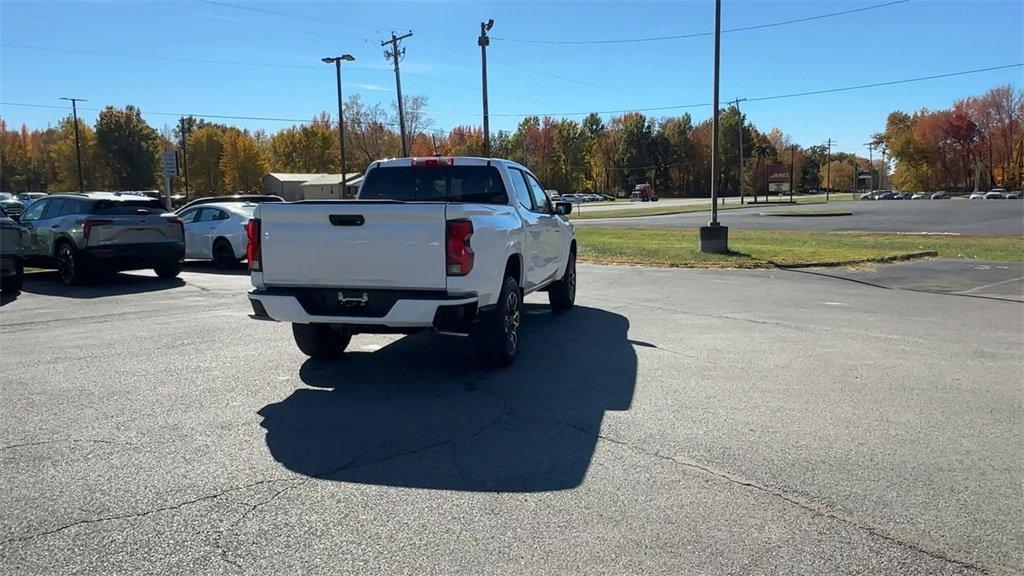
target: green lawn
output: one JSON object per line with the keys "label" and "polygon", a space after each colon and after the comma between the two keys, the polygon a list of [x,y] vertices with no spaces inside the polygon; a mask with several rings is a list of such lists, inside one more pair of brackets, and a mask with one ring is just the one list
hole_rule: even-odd
{"label": "green lawn", "polygon": [[[674,206],[661,206],[646,204],[641,208],[627,208],[612,210],[601,210],[602,204],[585,205],[581,211],[577,204],[569,219],[621,218],[628,217],[666,215],[711,211],[710,201],[696,205]],[[727,210],[747,208],[767,208],[775,206],[786,206],[775,201],[776,196],[767,204],[762,201],[756,204],[747,203],[743,205],[739,204],[738,198],[729,197],[725,205],[719,204],[719,210]],[[794,196],[795,204],[825,204],[825,195],[815,196]],[[851,194],[835,194],[831,195],[831,201],[848,201],[853,199]]]}
{"label": "green lawn", "polygon": [[615,263],[667,267],[718,267],[751,268],[803,265],[840,265],[861,262],[878,262],[912,257],[935,256],[1022,262],[1024,258],[1024,237],[933,236],[860,233],[832,233],[785,231],[730,231],[730,255],[705,254],[698,252],[697,230],[585,227],[576,229],[580,259],[598,263]]}

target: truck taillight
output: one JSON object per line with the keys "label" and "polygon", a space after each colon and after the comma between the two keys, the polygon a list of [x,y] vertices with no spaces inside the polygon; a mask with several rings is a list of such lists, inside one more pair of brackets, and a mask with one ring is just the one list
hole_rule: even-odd
{"label": "truck taillight", "polygon": [[112,224],[114,222],[112,220],[102,219],[95,219],[87,218],[82,221],[83,225],[83,234],[85,239],[88,240],[92,229],[97,226],[108,225]]}
{"label": "truck taillight", "polygon": [[260,219],[254,218],[247,221],[246,226],[247,244],[246,253],[249,271],[261,271],[261,232]]}
{"label": "truck taillight", "polygon": [[447,220],[446,231],[446,275],[451,276],[465,276],[471,272],[474,262],[474,253],[470,244],[470,240],[473,233],[473,223],[468,219]]}

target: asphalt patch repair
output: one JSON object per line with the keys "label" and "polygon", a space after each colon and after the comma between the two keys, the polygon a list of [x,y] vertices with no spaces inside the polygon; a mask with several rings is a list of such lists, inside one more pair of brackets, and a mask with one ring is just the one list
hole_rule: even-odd
{"label": "asphalt patch repair", "polygon": [[883,288],[967,296],[1019,302],[1024,302],[1024,263],[962,259],[948,259],[936,258],[930,259],[872,265],[868,267],[852,268],[831,268],[827,270],[816,268],[802,268],[799,272],[829,276]]}

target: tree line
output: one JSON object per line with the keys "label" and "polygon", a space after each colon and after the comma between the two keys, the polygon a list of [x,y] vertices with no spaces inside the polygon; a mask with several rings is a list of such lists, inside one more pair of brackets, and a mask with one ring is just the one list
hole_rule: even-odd
{"label": "tree line", "polygon": [[[888,183],[887,167],[880,157],[882,148],[897,165],[890,184],[906,189],[966,189],[978,178],[983,186],[1020,187],[1024,155],[1022,93],[1006,86],[957,102],[950,110],[890,113],[885,130],[873,139],[879,153],[872,161],[859,155],[829,151],[826,145],[798,146],[779,128],[762,131],[731,105],[720,112],[722,169],[719,175],[723,195],[740,195],[740,149],[745,157],[742,187],[746,194],[766,194],[769,174],[792,171],[796,189],[854,190],[859,175],[870,174],[876,188]],[[79,119],[84,182],[86,190],[142,190],[160,188],[160,152],[185,149],[189,192],[202,195],[257,191],[266,172],[340,173],[337,121],[324,111],[308,122],[270,133],[260,130],[250,131],[189,116],[159,131],[147,124],[136,106],[101,110],[94,127]],[[514,131],[497,131],[491,137],[491,154],[528,165],[547,187],[564,193],[585,191],[608,194],[631,190],[636,183],[650,182],[661,196],[710,196],[711,118],[695,123],[690,114],[656,119],[634,111],[605,120],[595,112],[579,120],[531,116],[522,119]],[[65,118],[55,128],[10,130],[0,117],[0,191],[70,191],[78,188],[73,119]],[[402,155],[396,108],[366,103],[356,94],[345,102],[347,173],[360,172],[373,160]],[[483,155],[483,135],[480,126],[459,126],[446,131],[436,130],[426,111],[427,99],[421,95],[406,98],[404,105],[411,155]],[[176,193],[185,189],[184,169],[174,183]]]}

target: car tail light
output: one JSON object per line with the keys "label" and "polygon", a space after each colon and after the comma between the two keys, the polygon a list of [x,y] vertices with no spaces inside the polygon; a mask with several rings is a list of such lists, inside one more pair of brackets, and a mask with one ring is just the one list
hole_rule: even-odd
{"label": "car tail light", "polygon": [[454,158],[450,157],[427,157],[423,158],[412,158],[412,167],[442,167],[453,166],[454,162]]}
{"label": "car tail light", "polygon": [[101,219],[94,219],[88,218],[83,220],[83,234],[85,239],[88,240],[92,229],[97,226],[108,225],[113,224],[113,220]]}
{"label": "car tail light", "polygon": [[247,245],[246,252],[249,270],[254,271],[261,271],[261,227],[259,218],[251,218],[246,224]]}
{"label": "car tail light", "polygon": [[472,221],[465,219],[447,221],[446,232],[446,272],[448,276],[465,276],[471,272],[474,262],[474,253],[470,244],[470,239],[474,231]]}

